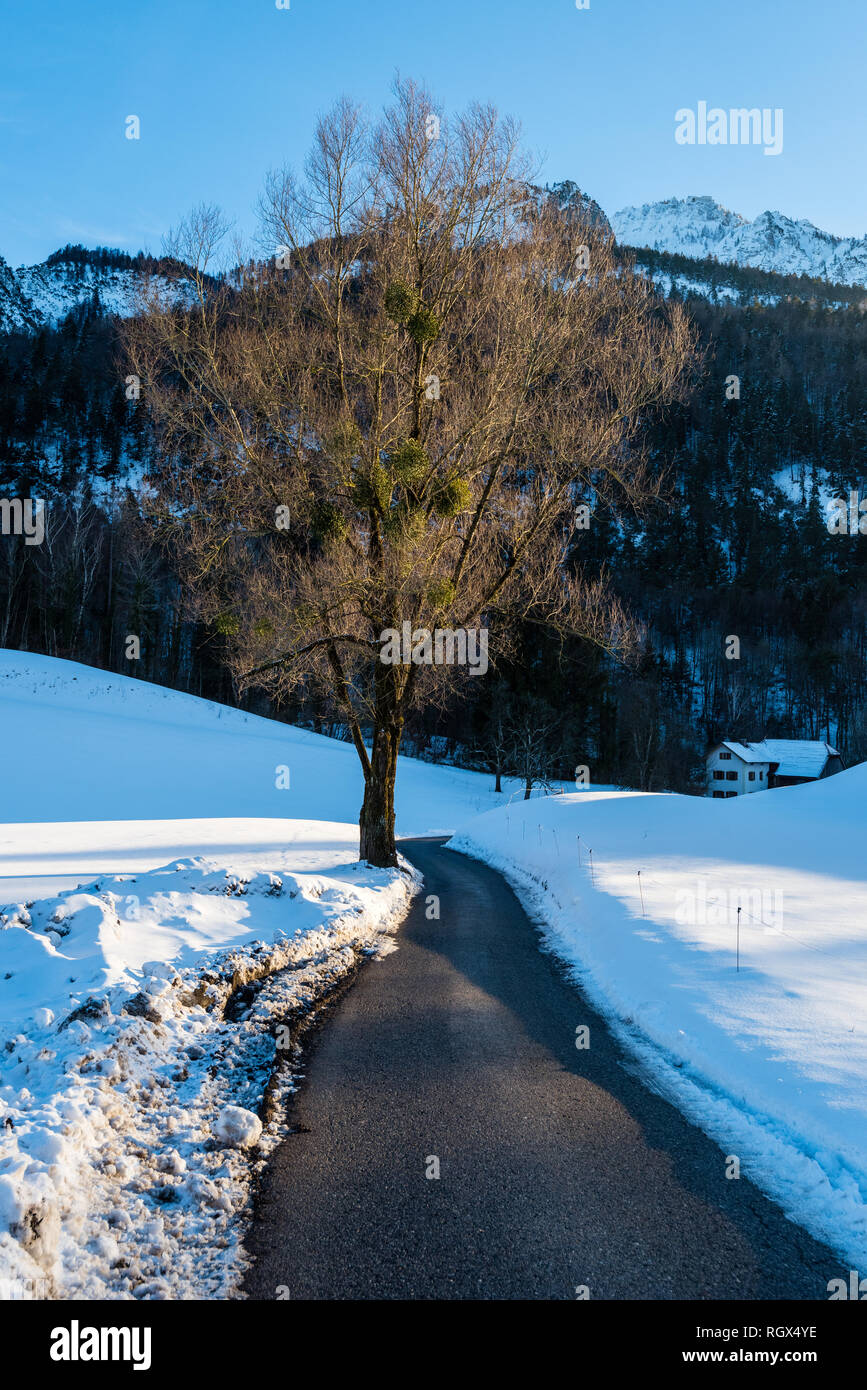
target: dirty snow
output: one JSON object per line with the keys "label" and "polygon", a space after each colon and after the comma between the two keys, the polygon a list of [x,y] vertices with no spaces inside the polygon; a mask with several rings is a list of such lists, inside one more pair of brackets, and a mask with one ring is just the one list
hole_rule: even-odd
{"label": "dirty snow", "polygon": [[[7,1298],[224,1298],[236,1290],[245,1265],[241,1239],[255,1173],[286,1129],[284,1097],[295,1083],[292,1024],[353,971],[360,958],[380,954],[402,918],[416,885],[414,874],[360,866],[352,826],[318,825],[319,850],[301,850],[306,869],[297,872],[298,851],[268,848],[267,865],[240,851],[231,863],[187,859],[132,875],[107,876],[47,898],[10,905],[0,917],[0,1294]],[[296,823],[283,822],[290,844]]]}

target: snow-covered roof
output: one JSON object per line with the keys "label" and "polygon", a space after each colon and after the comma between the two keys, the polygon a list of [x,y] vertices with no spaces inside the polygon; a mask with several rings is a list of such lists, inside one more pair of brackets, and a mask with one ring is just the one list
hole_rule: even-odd
{"label": "snow-covered roof", "polygon": [[825,741],[767,739],[760,742],[744,743],[726,740],[720,745],[729,750],[746,763],[778,764],[776,772],[780,776],[816,778],[820,777],[828,758],[840,756],[836,749]]}
{"label": "snow-covered roof", "polygon": [[774,760],[767,751],[763,751],[766,746],[762,743],[751,744],[725,740],[719,746],[729,750],[746,763],[769,763]]}

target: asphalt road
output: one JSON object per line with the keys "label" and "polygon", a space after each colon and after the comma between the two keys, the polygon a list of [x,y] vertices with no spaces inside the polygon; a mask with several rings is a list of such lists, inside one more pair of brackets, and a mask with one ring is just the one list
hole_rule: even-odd
{"label": "asphalt road", "polygon": [[[276,1151],[263,1178],[247,1249],[254,1260],[245,1287],[247,1297],[307,1299],[574,1299],[585,1285],[591,1299],[827,1299],[827,1281],[842,1274],[842,1261],[791,1222],[744,1177],[725,1179],[725,1156],[714,1143],[641,1082],[599,1016],[538,945],[536,933],[506,882],[491,869],[441,847],[439,841],[402,841],[401,851],[425,873],[425,885],[399,935],[399,951],[365,966],[312,1043],[303,1083],[291,1103],[295,1130]],[[430,893],[440,897],[440,920],[427,920],[425,903]],[[590,1049],[575,1049],[577,1025],[590,1025]]]}

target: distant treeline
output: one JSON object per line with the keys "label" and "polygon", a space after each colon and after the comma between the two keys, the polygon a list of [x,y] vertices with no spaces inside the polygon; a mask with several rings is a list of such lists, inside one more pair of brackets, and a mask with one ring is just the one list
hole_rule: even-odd
{"label": "distant treeline", "polygon": [[170,258],[158,257],[142,252],[131,255],[119,249],[106,247],[86,248],[79,244],[70,244],[50,254],[43,263],[47,267],[67,266],[78,271],[85,267],[91,267],[97,270],[132,270],[144,275],[184,270],[180,263]]}
{"label": "distant treeline", "polygon": [[676,279],[688,280],[708,286],[712,296],[732,290],[743,303],[755,298],[767,299],[771,297],[791,298],[820,306],[848,305],[853,307],[867,306],[867,290],[864,286],[837,284],[803,275],[784,275],[730,262],[721,262],[713,257],[698,259],[651,248],[621,248],[623,259],[634,260],[653,274],[666,274]]}

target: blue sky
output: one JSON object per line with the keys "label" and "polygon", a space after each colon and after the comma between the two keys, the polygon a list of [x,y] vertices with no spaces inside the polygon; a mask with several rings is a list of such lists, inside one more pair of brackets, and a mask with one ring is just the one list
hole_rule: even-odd
{"label": "blue sky", "polygon": [[[580,12],[572,0],[291,0],[290,10],[278,10],[273,0],[84,0],[73,5],[0,0],[0,253],[13,265],[36,261],[67,241],[159,250],[165,231],[198,201],[217,202],[247,231],[254,231],[253,206],[267,168],[303,159],[316,115],[343,92],[379,109],[396,70],[425,79],[448,109],[482,97],[521,119],[527,144],[542,157],[542,179],[572,178],[609,212],[632,203],[705,192],[750,218],[769,206],[846,236],[867,234],[867,189],[861,156],[867,144],[864,65],[867,8],[861,0],[594,0]],[[771,158],[753,146],[681,146],[674,141],[674,111],[703,101],[723,107],[784,108],[784,153]],[[141,119],[141,140],[124,138],[124,120],[133,113]]]}

